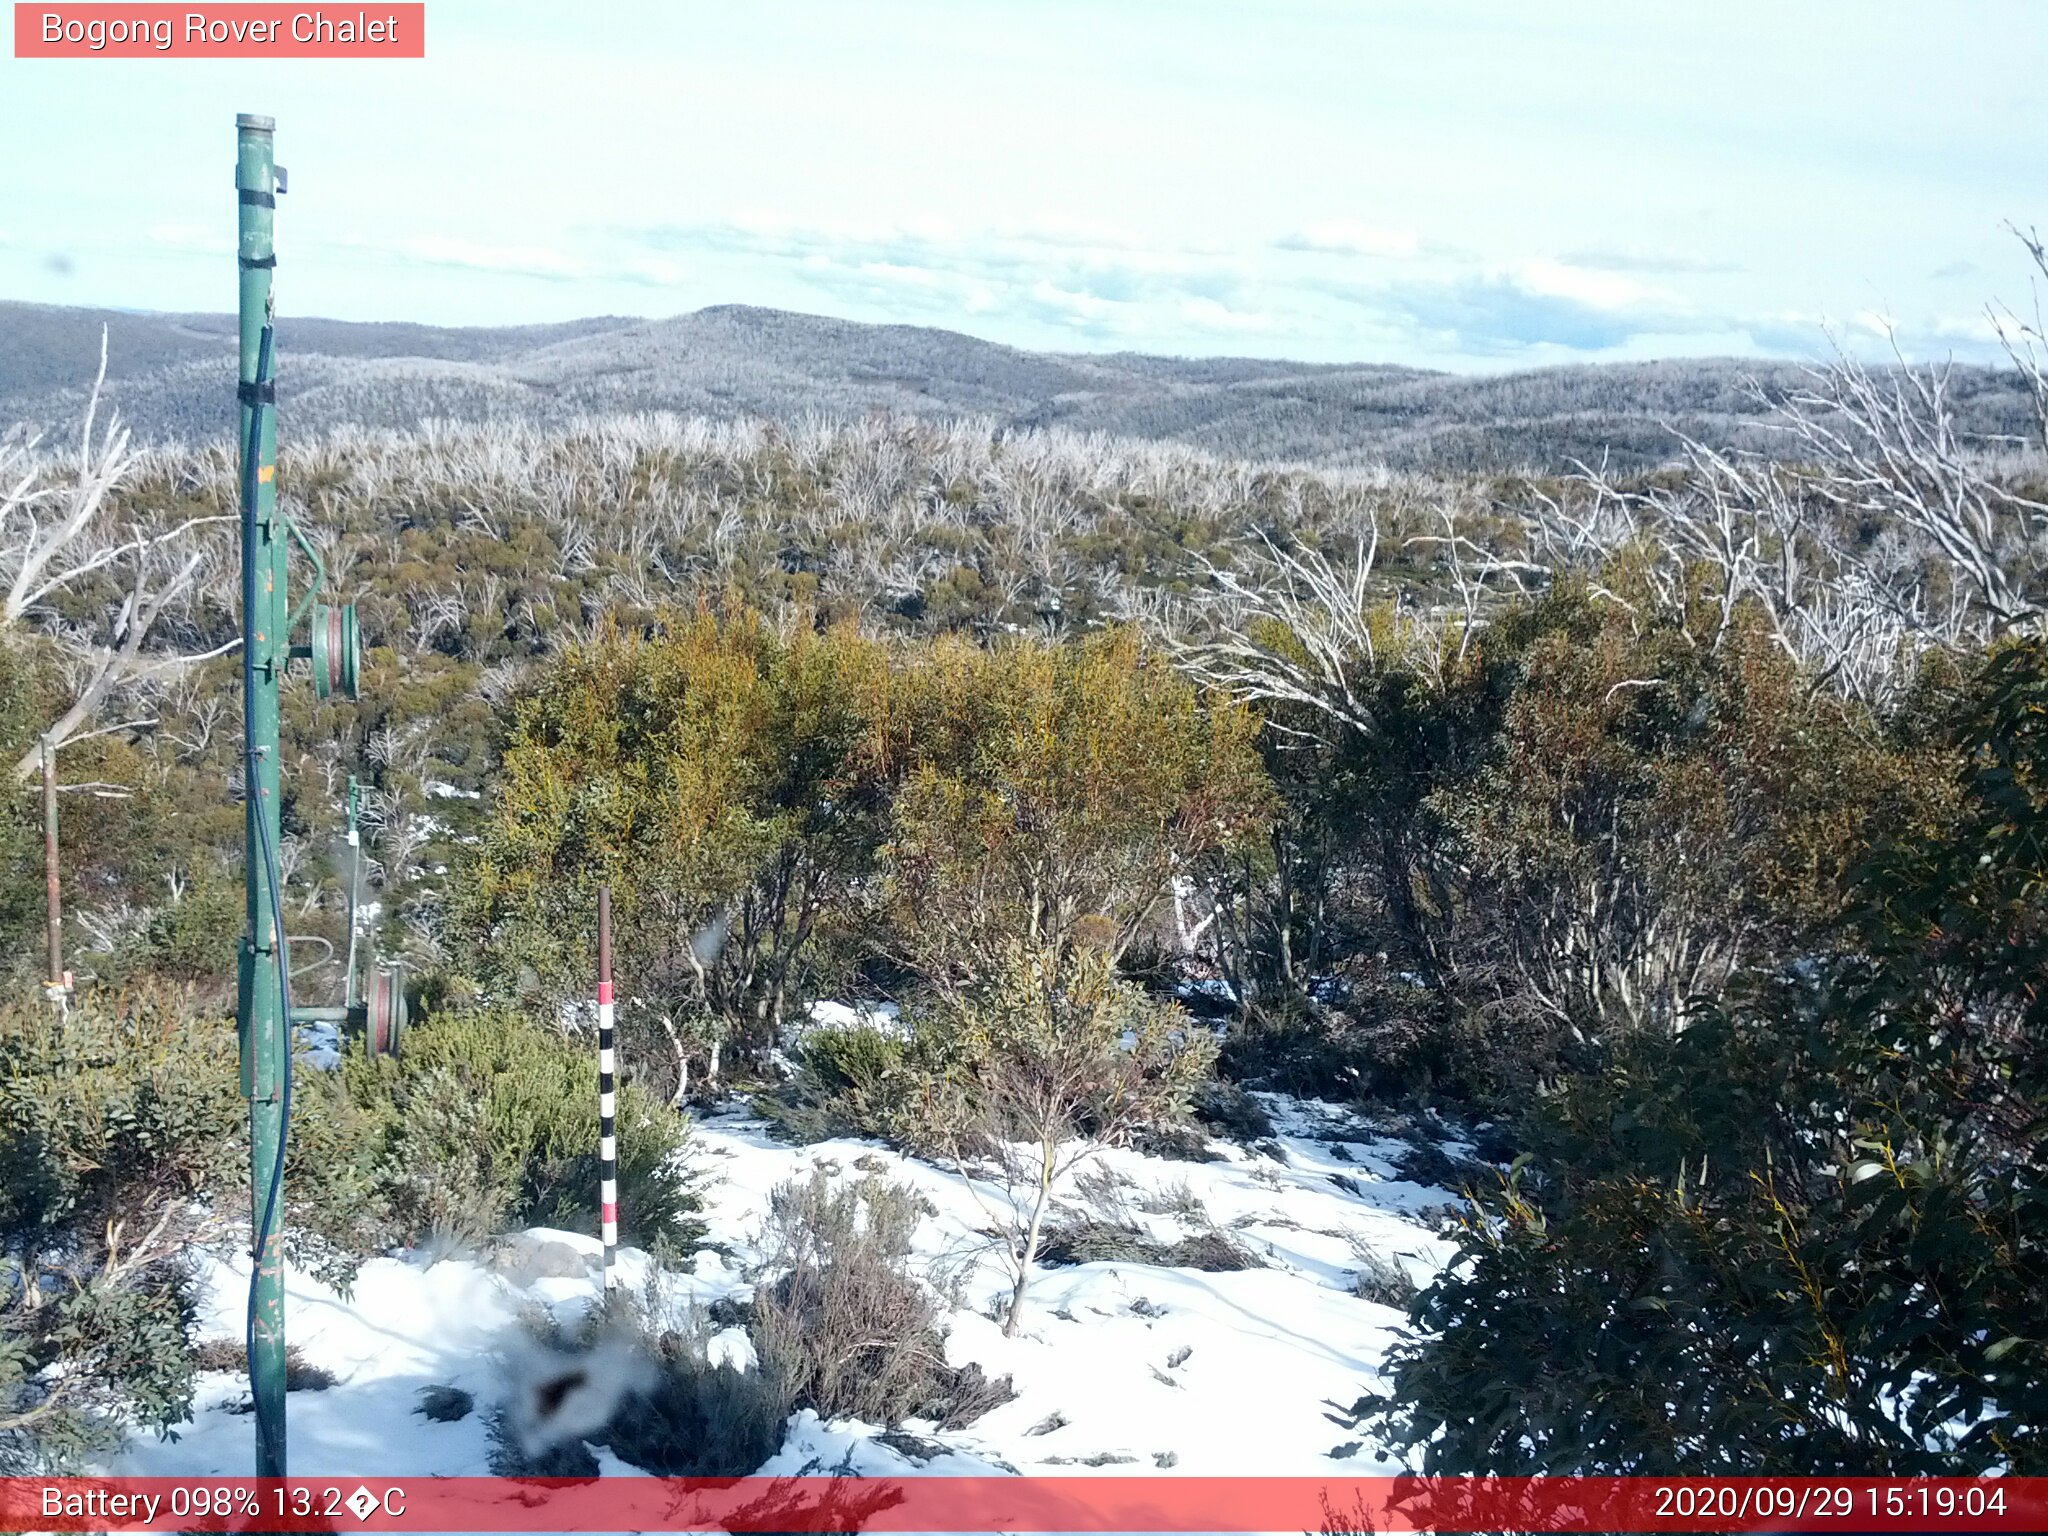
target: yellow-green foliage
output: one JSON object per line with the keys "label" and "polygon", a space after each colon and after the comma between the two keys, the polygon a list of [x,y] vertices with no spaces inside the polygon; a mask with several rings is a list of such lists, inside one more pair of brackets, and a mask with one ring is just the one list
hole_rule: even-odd
{"label": "yellow-green foliage", "polygon": [[1134,632],[1120,629],[1064,646],[1018,641],[986,649],[948,640],[914,654],[901,734],[902,783],[894,803],[887,859],[892,899],[890,940],[931,982],[942,985],[985,970],[1013,942],[1064,949],[1092,918],[1113,954],[1121,954],[1166,897],[1173,874],[1207,852],[1255,838],[1271,812],[1271,793],[1257,754],[1257,719],[1241,707],[1205,699],[1161,658],[1144,652]]}
{"label": "yellow-green foliage", "polygon": [[550,1002],[590,994],[595,886],[611,881],[624,989],[672,1011],[694,1012],[757,1031],[777,1020],[808,943],[842,914],[851,886],[870,870],[880,838],[882,756],[876,722],[886,714],[888,651],[850,629],[779,628],[748,612],[724,621],[704,610],[674,619],[649,638],[612,630],[569,652],[518,705],[485,844],[457,905],[458,920],[484,940],[481,970],[498,989]]}
{"label": "yellow-green foliage", "polygon": [[1206,707],[1193,688],[1124,631],[1068,645],[1016,640],[986,649],[961,640],[908,641],[701,609],[640,636],[612,629],[566,655],[519,704],[489,833],[458,905],[488,986],[552,1002],[589,993],[595,884],[613,882],[622,990],[664,1016],[709,1015],[757,1045],[827,964],[879,949],[939,982],[956,979],[1011,934],[1063,945],[1086,918],[1105,921],[1119,950],[1151,915],[1178,863],[1256,831],[1268,804],[1251,715],[1233,706]]}

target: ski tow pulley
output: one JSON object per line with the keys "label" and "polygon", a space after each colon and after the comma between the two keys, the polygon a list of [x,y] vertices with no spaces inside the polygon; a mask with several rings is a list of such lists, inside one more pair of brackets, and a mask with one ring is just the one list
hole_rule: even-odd
{"label": "ski tow pulley", "polygon": [[373,1055],[394,1057],[398,1055],[407,1017],[402,971],[393,965],[376,969],[372,977],[363,1008],[362,1030],[368,1049]]}
{"label": "ski tow pulley", "polygon": [[323,701],[335,697],[350,700],[357,699],[361,659],[360,631],[354,605],[314,603],[309,616],[309,653],[316,695]]}

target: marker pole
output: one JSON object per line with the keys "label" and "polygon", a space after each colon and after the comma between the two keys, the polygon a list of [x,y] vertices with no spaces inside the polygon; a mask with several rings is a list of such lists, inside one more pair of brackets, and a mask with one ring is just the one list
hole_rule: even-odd
{"label": "marker pole", "polygon": [[611,913],[609,884],[601,885],[598,894],[598,1020],[600,1116],[600,1211],[603,1252],[603,1289],[608,1295],[615,1287],[618,1238],[618,1206],[616,1122],[615,1008],[611,960]]}

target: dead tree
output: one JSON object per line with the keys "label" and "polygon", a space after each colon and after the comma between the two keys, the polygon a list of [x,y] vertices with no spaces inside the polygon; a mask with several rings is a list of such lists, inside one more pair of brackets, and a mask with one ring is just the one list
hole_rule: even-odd
{"label": "dead tree", "polygon": [[[125,686],[145,676],[225,653],[236,641],[196,656],[165,656],[144,650],[153,630],[166,613],[185,607],[212,554],[199,530],[234,520],[228,515],[195,517],[165,527],[137,519],[122,524],[112,515],[108,497],[137,463],[129,434],[111,411],[102,431],[95,435],[107,363],[107,337],[103,329],[100,364],[86,407],[74,475],[58,479],[52,459],[39,453],[39,438],[0,449],[0,626],[0,631],[36,626],[69,654],[75,678],[72,702],[44,732],[58,747],[75,738]],[[58,623],[54,604],[119,576],[126,591],[102,633],[79,632]],[[26,782],[38,772],[40,747],[24,753],[12,768],[16,782]]]}

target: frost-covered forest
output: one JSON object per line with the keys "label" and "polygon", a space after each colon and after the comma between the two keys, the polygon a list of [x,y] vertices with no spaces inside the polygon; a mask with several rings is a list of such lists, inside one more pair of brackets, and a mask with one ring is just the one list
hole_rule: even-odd
{"label": "frost-covered forest", "polygon": [[[1231,458],[1333,469],[1388,467],[1429,472],[1565,472],[1577,461],[1641,470],[1670,460],[1674,430],[1714,446],[1769,450],[1776,441],[1763,424],[1776,403],[1806,383],[1797,363],[1705,359],[1547,368],[1481,377],[1382,365],[1314,365],[1276,360],[1033,353],[930,327],[868,325],[765,309],[723,305],[667,320],[594,319],[555,325],[488,329],[281,319],[281,402],[301,437],[353,426],[407,431],[423,420],[568,428],[579,416],[662,411],[717,420],[859,420],[874,412],[935,422],[972,419],[991,431],[1046,428],[1179,443]],[[95,351],[103,323],[114,332],[107,393],[143,441],[212,442],[232,433],[233,316],[144,315],[0,303],[0,421],[65,432],[76,422],[88,392],[80,361]],[[1950,406],[1962,430],[1985,441],[2026,432],[2032,407],[2011,371],[1959,366],[1950,375]]]}
{"label": "frost-covered forest", "polygon": [[[397,1062],[321,1039],[300,1060],[289,1178],[295,1305],[317,1300],[292,1409],[337,1472],[369,1422],[424,1470],[744,1472],[819,1464],[1290,1471],[1345,1464],[1470,1472],[2048,1471],[2048,1040],[2048,389],[2039,327],[2013,316],[2000,372],[1829,363],[1762,374],[1677,365],[1498,378],[1019,355],[908,329],[818,343],[822,321],[715,310],[681,323],[359,345],[290,362],[278,485],[371,644],[359,702],[286,690],[284,877],[301,992],[339,994],[347,780],[365,784],[370,938],[405,963],[416,1021]],[[93,387],[94,323],[65,376],[0,379],[26,423],[0,454],[0,938],[0,1464],[238,1470],[236,1287],[248,1161],[230,1018],[242,911],[234,457],[191,402],[225,400],[205,321],[142,321],[145,363]],[[600,881],[617,905],[628,1297],[594,1305],[593,922]],[[42,1001],[43,848],[34,770],[46,735],[60,762],[62,940],[80,989],[64,1014]],[[579,1349],[626,1349],[623,1393],[552,1425],[531,1403],[532,1372]],[[1255,1370],[1273,1402],[1253,1434],[1218,1433]],[[377,1329],[396,1311],[424,1320],[401,1348]]]}

